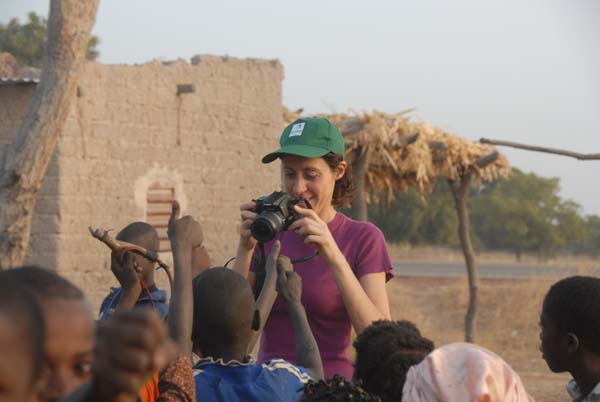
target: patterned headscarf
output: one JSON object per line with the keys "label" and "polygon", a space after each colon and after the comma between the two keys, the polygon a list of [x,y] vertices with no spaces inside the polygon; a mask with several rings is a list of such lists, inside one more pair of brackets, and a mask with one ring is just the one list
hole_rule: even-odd
{"label": "patterned headscarf", "polygon": [[517,373],[501,358],[492,352],[476,345],[465,343],[453,343],[434,350],[419,364],[410,368],[403,390],[403,402],[534,402],[533,398],[527,393]]}

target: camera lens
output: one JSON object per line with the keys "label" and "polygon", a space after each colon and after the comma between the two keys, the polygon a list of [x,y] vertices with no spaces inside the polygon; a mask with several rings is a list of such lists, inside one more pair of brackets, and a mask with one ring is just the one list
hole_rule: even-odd
{"label": "camera lens", "polygon": [[267,211],[262,213],[255,219],[250,228],[252,234],[255,239],[262,243],[272,240],[283,227],[283,217],[278,213],[270,211]]}

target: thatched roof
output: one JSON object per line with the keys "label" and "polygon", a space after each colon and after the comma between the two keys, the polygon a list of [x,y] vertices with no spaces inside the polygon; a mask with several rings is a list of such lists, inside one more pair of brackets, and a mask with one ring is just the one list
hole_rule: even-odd
{"label": "thatched roof", "polygon": [[[469,171],[473,173],[476,184],[488,182],[507,175],[511,168],[507,159],[492,146],[470,141],[423,122],[418,122],[410,118],[410,110],[395,114],[376,112],[350,115],[344,114],[323,115],[337,125],[344,135],[346,142],[346,158],[352,164],[362,152],[368,159],[368,167],[365,177],[366,193],[387,194],[391,199],[396,191],[405,191],[413,187],[422,192],[428,192],[432,190],[437,180],[456,180]],[[283,114],[287,124],[296,119],[300,115],[286,109]]]}

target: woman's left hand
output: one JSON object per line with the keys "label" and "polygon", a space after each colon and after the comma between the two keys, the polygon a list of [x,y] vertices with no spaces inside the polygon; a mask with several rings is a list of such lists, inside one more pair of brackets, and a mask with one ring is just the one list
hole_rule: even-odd
{"label": "woman's left hand", "polygon": [[304,238],[305,243],[315,245],[318,251],[319,255],[329,261],[333,261],[339,249],[327,225],[317,214],[314,210],[301,207],[297,205],[294,207],[295,211],[301,218],[292,223],[288,229],[289,231],[293,231]]}

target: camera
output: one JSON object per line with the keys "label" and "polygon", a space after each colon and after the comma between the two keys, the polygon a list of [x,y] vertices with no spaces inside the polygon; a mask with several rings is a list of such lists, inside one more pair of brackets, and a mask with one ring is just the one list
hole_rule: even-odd
{"label": "camera", "polygon": [[308,202],[301,198],[295,199],[290,198],[289,194],[285,192],[273,192],[272,194],[260,197],[255,200],[256,206],[254,210],[258,215],[251,225],[250,230],[253,237],[260,243],[265,243],[273,239],[280,232],[285,230],[296,220],[300,218],[294,210],[293,206],[303,201],[310,208]]}

